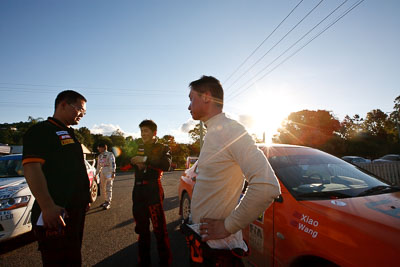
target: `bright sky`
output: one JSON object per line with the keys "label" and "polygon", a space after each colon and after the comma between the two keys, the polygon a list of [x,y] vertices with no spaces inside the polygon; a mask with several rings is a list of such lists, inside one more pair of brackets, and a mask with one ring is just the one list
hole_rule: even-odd
{"label": "bright sky", "polygon": [[[159,126],[158,136],[172,134],[178,142],[190,142],[187,132],[194,124],[188,111],[188,84],[204,75],[213,75],[222,82],[225,89],[225,112],[242,122],[261,138],[263,130],[268,138],[275,133],[282,120],[292,112],[308,109],[312,110],[323,109],[331,111],[341,121],[346,114],[365,116],[367,112],[378,108],[386,112],[392,112],[395,98],[400,95],[400,16],[400,0],[365,0],[297,53],[289,57],[342,15],[359,0],[304,0],[278,28],[277,27],[301,0],[274,1],[256,0],[180,1],[176,0],[120,1],[93,0],[81,1],[27,1],[1,0],[0,5],[0,123],[27,121],[28,116],[46,118],[52,115],[55,97],[62,90],[75,89],[88,99],[87,114],[77,127],[85,126],[95,133],[109,134],[118,128],[128,135],[139,136],[138,124],[144,119],[153,119]],[[340,8],[296,44],[296,42],[343,2]],[[258,46],[257,51],[235,72]],[[302,22],[298,24],[315,6],[317,6]]]}

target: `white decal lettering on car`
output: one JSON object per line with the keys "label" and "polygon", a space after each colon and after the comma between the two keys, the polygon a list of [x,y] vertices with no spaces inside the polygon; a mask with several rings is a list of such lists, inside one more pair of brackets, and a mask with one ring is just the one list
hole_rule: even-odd
{"label": "white decal lettering on car", "polygon": [[305,221],[304,222],[314,226],[317,227],[318,227],[319,223],[318,221],[314,221],[313,219],[306,215],[302,214],[302,216],[301,221]]}
{"label": "white decal lettering on car", "polygon": [[305,232],[306,233],[310,234],[313,237],[311,238],[316,238],[318,234],[318,232],[314,230],[309,228],[305,225],[301,223],[298,224],[298,229]]}

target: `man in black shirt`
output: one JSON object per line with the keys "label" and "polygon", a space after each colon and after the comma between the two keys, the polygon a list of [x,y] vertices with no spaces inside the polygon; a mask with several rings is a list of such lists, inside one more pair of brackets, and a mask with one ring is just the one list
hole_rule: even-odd
{"label": "man in black shirt", "polygon": [[150,219],[152,222],[153,228],[157,241],[157,246],[160,262],[160,266],[170,266],[172,261],[172,255],[166,225],[166,221],[163,206],[164,193],[161,183],[161,179],[163,172],[169,170],[171,163],[171,156],[169,147],[165,145],[158,143],[156,139],[157,125],[151,120],[145,120],[140,123],[141,136],[143,143],[139,145],[137,155],[131,159],[131,164],[134,165],[135,173],[135,183],[132,196],[133,204],[133,214],[136,224],[135,231],[139,236],[139,266],[151,266],[150,253],[150,245],[151,241],[150,230]]}
{"label": "man in black shirt", "polygon": [[23,163],[25,177],[33,194],[36,199],[32,209],[32,215],[31,219],[34,233],[38,240],[44,266],[64,265],[81,266],[81,251],[85,214],[89,204],[89,181],[84,161],[82,148],[74,134],[74,130],[68,126],[76,125],[86,112],[86,99],[80,94],[71,90],[60,92],[56,99],[54,115],[45,121],[36,124],[29,129],[24,136],[23,147]]}

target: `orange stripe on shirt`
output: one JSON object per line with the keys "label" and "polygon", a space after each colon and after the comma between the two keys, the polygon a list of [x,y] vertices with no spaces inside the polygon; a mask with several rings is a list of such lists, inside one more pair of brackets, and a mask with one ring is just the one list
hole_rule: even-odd
{"label": "orange stripe on shirt", "polygon": [[43,165],[45,162],[45,160],[40,158],[27,158],[23,160],[22,163],[24,165],[28,163],[39,163]]}

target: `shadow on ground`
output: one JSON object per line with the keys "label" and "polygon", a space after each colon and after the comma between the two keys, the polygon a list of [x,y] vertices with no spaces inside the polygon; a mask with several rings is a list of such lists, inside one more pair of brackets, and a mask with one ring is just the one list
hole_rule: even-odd
{"label": "shadow on ground", "polygon": [[13,238],[9,240],[1,242],[0,245],[0,255],[14,250],[24,246],[31,243],[35,242],[36,240],[32,231],[29,232]]}
{"label": "shadow on ground", "polygon": [[[184,236],[179,230],[179,225],[180,223],[179,220],[172,222],[167,225],[173,258],[173,262],[172,266],[189,266],[189,253]],[[95,267],[116,266],[137,266],[137,259],[138,243],[136,242],[131,245],[121,250],[98,263],[94,265]],[[153,266],[158,266],[158,255],[156,247],[156,240],[154,234],[152,234],[152,241],[151,254],[152,262]],[[128,224],[132,223],[131,221],[127,221],[122,224]]]}

